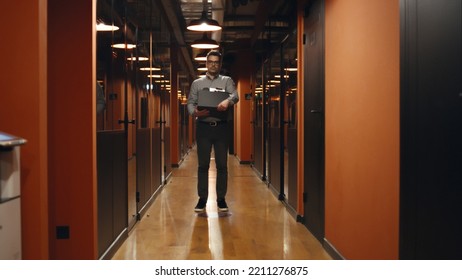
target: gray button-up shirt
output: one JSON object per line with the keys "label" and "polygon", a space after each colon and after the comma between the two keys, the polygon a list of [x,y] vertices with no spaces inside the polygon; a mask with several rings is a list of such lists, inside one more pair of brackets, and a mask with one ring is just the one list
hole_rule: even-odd
{"label": "gray button-up shirt", "polygon": [[[205,88],[219,88],[223,89],[230,94],[228,99],[230,102],[230,106],[232,106],[238,102],[239,98],[237,90],[234,81],[229,76],[219,75],[212,79],[209,75],[204,76],[206,77],[198,78],[192,82],[190,90],[187,103],[187,108],[190,115],[194,116],[195,108],[197,107],[198,95],[199,91]],[[200,120],[209,121],[214,121],[219,119],[212,117],[205,117]],[[232,114],[228,113],[228,120],[232,119]],[[229,107],[227,111],[229,112]]]}

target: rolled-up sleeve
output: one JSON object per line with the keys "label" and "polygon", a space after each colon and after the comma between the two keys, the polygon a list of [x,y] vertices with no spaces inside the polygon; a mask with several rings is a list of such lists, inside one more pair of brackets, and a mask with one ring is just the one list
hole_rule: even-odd
{"label": "rolled-up sleeve", "polygon": [[188,113],[192,116],[194,116],[196,105],[197,107],[198,95],[198,89],[197,82],[195,81],[192,82],[187,103],[187,107]]}
{"label": "rolled-up sleeve", "polygon": [[228,99],[230,101],[231,105],[237,104],[239,100],[239,96],[234,82],[232,78],[228,77],[227,81],[226,82],[226,89],[225,89],[230,95]]}

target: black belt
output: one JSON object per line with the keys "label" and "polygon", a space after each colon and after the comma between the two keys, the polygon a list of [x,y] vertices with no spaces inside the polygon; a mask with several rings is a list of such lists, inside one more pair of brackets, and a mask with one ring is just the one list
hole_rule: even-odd
{"label": "black belt", "polygon": [[199,120],[200,124],[201,123],[207,124],[211,126],[215,126],[223,124],[226,124],[227,122],[226,120],[214,121],[205,121]]}

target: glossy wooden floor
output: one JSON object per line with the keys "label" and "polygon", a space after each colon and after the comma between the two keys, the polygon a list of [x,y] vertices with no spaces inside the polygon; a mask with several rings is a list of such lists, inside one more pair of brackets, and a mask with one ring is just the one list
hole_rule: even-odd
{"label": "glossy wooden floor", "polygon": [[169,182],[155,200],[145,215],[130,232],[128,238],[114,256],[113,259],[178,260],[237,259],[241,260],[250,259],[260,260],[281,259],[331,259],[319,243],[302,224],[296,222],[283,205],[275,196],[265,183],[261,181],[249,165],[240,165],[235,157],[229,156],[229,182],[227,200],[230,211],[226,214],[219,214],[215,203],[216,198],[214,189],[216,176],[214,163],[212,160],[209,177],[210,193],[206,213],[198,214],[193,211],[197,201],[196,187],[197,177],[197,161],[195,149],[192,149],[179,168],[175,169]]}

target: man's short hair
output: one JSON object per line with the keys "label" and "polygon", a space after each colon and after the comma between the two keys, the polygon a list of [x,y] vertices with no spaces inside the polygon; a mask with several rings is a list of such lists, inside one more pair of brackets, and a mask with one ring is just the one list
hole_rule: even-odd
{"label": "man's short hair", "polygon": [[208,58],[210,56],[218,56],[221,60],[222,55],[219,51],[215,50],[211,50],[211,51],[207,53],[206,57]]}

